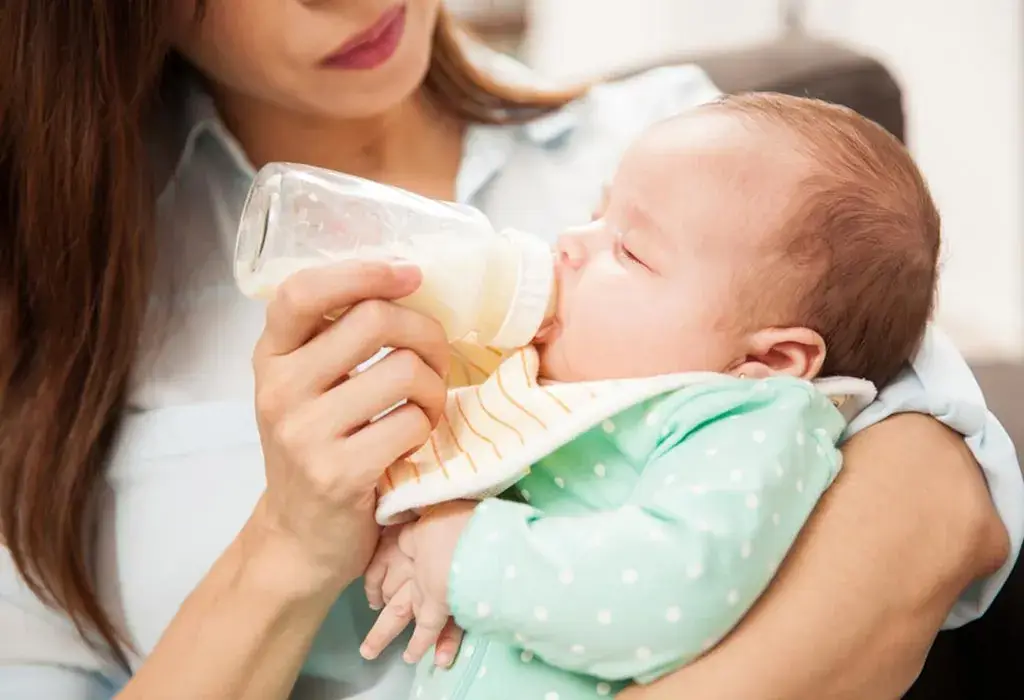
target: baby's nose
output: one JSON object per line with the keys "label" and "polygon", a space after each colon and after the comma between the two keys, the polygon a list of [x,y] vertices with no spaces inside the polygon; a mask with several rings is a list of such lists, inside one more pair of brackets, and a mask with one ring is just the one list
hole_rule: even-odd
{"label": "baby's nose", "polygon": [[586,261],[588,254],[588,249],[586,232],[582,229],[571,229],[562,234],[559,238],[556,247],[558,264],[573,269],[579,269]]}

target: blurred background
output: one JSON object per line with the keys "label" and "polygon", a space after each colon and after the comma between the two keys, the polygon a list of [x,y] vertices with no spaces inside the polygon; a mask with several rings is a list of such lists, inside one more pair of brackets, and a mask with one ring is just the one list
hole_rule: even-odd
{"label": "blurred background", "polygon": [[813,0],[792,3],[762,0],[449,0],[449,6],[469,21],[479,34],[549,77],[571,81],[606,76],[683,57],[757,46],[777,40],[787,32],[787,9],[804,24],[802,31],[812,38],[830,40],[880,62],[901,89],[907,141],[932,188],[944,221],[945,250],[938,320],[965,354],[977,361],[1024,359],[1024,97],[1024,3],[1019,0]]}
{"label": "blurred background", "polygon": [[[991,407],[1024,453],[1024,161],[1024,0],[476,0],[448,0],[448,5],[469,23],[477,35],[552,79],[570,81],[619,76],[645,67],[689,60],[703,66],[723,90],[769,89],[810,95],[845,104],[880,122],[907,143],[929,182],[943,218],[944,250],[937,320],[969,360]],[[1018,659],[1024,647],[1024,566],[1019,565],[1001,596],[983,621],[939,637],[920,680],[905,698],[916,700],[994,700],[1024,697]]]}

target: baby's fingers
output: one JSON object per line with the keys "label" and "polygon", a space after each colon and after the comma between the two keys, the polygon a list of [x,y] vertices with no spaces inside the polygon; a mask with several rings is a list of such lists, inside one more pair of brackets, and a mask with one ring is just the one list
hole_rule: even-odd
{"label": "baby's fingers", "polygon": [[463,636],[463,630],[455,622],[453,618],[449,617],[448,621],[438,638],[435,645],[434,662],[436,667],[443,668],[447,668],[451,667],[461,645]]}
{"label": "baby's fingers", "polygon": [[371,660],[376,658],[395,638],[399,636],[413,619],[413,586],[411,582],[401,587],[384,607],[360,648],[360,654],[366,659]]}
{"label": "baby's fingers", "polygon": [[[399,562],[407,562],[407,558],[398,550],[397,541],[399,529],[394,527],[388,527],[383,530],[374,555],[363,576],[365,591],[369,605],[372,610],[378,611],[382,609],[394,591],[389,591],[386,583],[389,578],[394,578],[394,570]],[[405,581],[410,577],[405,576]]]}
{"label": "baby's fingers", "polygon": [[449,617],[447,609],[442,606],[428,605],[421,606],[416,617],[414,632],[402,658],[408,663],[418,663],[429,650],[438,640],[448,621]]}
{"label": "baby's fingers", "polygon": [[365,592],[369,606],[372,610],[377,611],[381,610],[384,606],[383,585],[388,569],[388,565],[386,557],[375,556],[364,574],[364,580]]}

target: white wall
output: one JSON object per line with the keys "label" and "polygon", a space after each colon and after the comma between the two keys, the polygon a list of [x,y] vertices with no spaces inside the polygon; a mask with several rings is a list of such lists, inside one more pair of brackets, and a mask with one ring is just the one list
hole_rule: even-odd
{"label": "white wall", "polygon": [[520,13],[525,4],[526,0],[446,0],[445,5],[461,18],[471,19],[479,17],[487,17],[511,15],[515,15]]}
{"label": "white wall", "polygon": [[[884,61],[904,87],[910,145],[930,183],[943,217],[946,246],[938,318],[964,352],[973,358],[1024,356],[1024,158],[1024,4],[1018,0],[809,0],[807,18],[812,31],[853,44]],[[689,50],[728,47],[772,38],[781,28],[775,2],[765,0],[530,0],[532,30],[525,49],[526,60],[550,76],[571,78],[587,76]]]}

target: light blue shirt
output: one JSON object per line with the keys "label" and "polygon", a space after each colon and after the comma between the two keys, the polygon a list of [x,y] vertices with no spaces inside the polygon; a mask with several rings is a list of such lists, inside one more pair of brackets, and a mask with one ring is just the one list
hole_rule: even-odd
{"label": "light blue shirt", "polygon": [[[264,487],[264,473],[252,406],[251,350],[263,324],[263,306],[242,297],[234,287],[231,265],[236,222],[254,170],[206,97],[197,93],[188,100],[178,124],[183,129],[169,183],[159,200],[159,263],[147,326],[124,426],[109,467],[95,567],[101,598],[120,618],[142,656],[150,651],[182,602],[241,527]],[[716,97],[717,91],[697,67],[659,69],[623,82],[596,87],[583,99],[549,116],[518,127],[474,126],[467,131],[456,199],[482,209],[498,226],[525,229],[552,238],[564,227],[587,219],[625,147],[652,122]],[[1024,538],[1024,485],[1010,439],[986,408],[980,391],[963,359],[945,336],[931,328],[915,361],[850,428],[853,433],[900,411],[917,411],[933,415],[963,435],[983,470],[1012,542],[1012,555],[997,573],[967,590],[947,620],[947,628],[963,624],[984,612],[1006,579]],[[125,680],[110,662],[81,642],[67,619],[43,606],[20,581],[5,550],[0,553],[0,699],[82,700],[109,697]],[[317,641],[294,697],[381,700],[406,696],[412,672],[392,653],[374,664],[360,661],[356,647],[373,619],[360,590],[351,590],[338,602]],[[534,79],[515,64],[492,58],[495,68],[521,81]]]}

